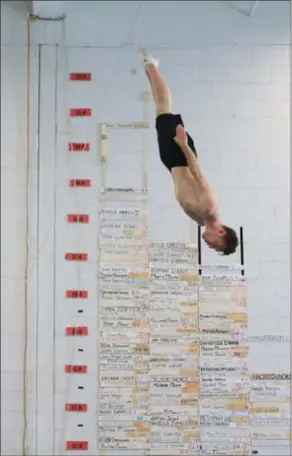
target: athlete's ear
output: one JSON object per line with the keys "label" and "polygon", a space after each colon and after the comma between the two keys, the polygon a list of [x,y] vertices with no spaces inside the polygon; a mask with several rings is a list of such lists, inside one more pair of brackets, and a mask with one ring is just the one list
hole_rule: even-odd
{"label": "athlete's ear", "polygon": [[225,230],[224,226],[220,226],[217,231],[220,236],[224,236],[226,234],[226,230]]}

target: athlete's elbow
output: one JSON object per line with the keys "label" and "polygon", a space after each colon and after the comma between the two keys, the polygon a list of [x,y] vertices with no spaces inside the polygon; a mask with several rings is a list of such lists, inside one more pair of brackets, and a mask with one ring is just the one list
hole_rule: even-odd
{"label": "athlete's elbow", "polygon": [[182,205],[182,200],[183,202],[182,196],[180,192],[176,191],[175,193],[175,197],[178,204],[181,205]]}

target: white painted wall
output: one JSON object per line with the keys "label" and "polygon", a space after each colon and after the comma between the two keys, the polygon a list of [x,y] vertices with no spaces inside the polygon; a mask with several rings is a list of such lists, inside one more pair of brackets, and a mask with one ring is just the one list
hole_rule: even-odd
{"label": "white painted wall", "polygon": [[[85,396],[94,403],[97,383],[96,356],[96,323],[97,213],[96,193],[100,184],[98,155],[97,126],[101,121],[137,120],[143,115],[139,94],[148,87],[136,53],[136,44],[150,45],[161,59],[161,68],[172,89],[175,109],[183,114],[186,125],[195,140],[203,169],[218,193],[224,222],[236,227],[244,226],[246,267],[250,285],[249,296],[250,335],[270,334],[289,336],[289,194],[289,54],[290,31],[288,2],[262,1],[254,17],[250,18],[238,10],[248,10],[248,2],[91,2],[58,2],[58,14],[65,8],[66,18],[65,23],[35,22],[32,27],[33,43],[42,45],[40,63],[41,73],[39,183],[40,224],[38,234],[42,248],[39,258],[38,345],[38,409],[37,447],[37,454],[62,454],[65,439],[91,439],[93,453],[96,445],[95,408],[90,409],[88,431],[73,428],[63,412],[64,403],[74,399],[78,383],[63,374],[63,366],[68,359],[78,362],[91,360],[90,375],[84,380]],[[189,240],[189,223],[174,201],[170,177],[159,162],[154,129],[152,128],[149,152],[150,206],[150,234],[153,239]],[[82,342],[86,354],[76,354],[76,348],[63,336],[65,327],[76,320],[76,308],[69,308],[64,296],[64,290],[76,286],[88,286],[92,299],[88,301],[83,321],[90,325],[90,336]],[[14,132],[21,131],[16,117],[22,97],[18,95],[18,108],[13,110],[7,129],[7,142],[1,147],[12,152],[2,156],[7,160],[7,171],[2,171],[3,198],[14,198],[14,206],[3,206],[8,213],[13,207],[14,227],[18,220],[23,190],[16,196],[16,185],[8,192],[4,176],[14,176],[23,159]],[[250,369],[254,372],[289,372],[289,343],[253,343],[250,348]],[[17,371],[12,379],[20,379],[23,318],[19,311],[16,318],[7,317],[15,330],[2,330],[4,360],[3,379],[12,370]],[[15,278],[23,279],[23,266],[19,273],[11,260],[14,247],[6,242],[7,275],[8,279],[2,307],[9,316],[13,303],[22,308],[15,298]],[[124,138],[112,142],[112,160],[108,178],[115,184],[122,174],[129,186],[133,181],[133,170],[127,161],[116,166],[115,155],[120,153],[119,144],[128,145]],[[92,227],[70,229],[64,221],[67,213],[85,208],[95,222]],[[87,156],[72,157],[67,155],[67,144],[69,140],[91,141],[93,151]],[[66,185],[69,177],[92,177],[93,188],[85,193],[72,193]],[[90,251],[90,262],[85,267],[69,265],[64,261],[64,253],[77,250]],[[66,117],[70,107],[93,107],[93,115],[91,119],[71,120]],[[93,72],[93,83],[75,85],[68,82],[69,71]],[[7,379],[3,397],[5,402],[20,404],[21,389],[19,384],[12,395],[6,388],[13,382]],[[1,78],[12,98],[11,81],[22,73],[7,70],[7,79]],[[6,438],[5,454],[18,454],[16,448],[16,439]],[[7,44],[16,50],[15,40],[22,39],[7,26]],[[219,261],[204,249],[202,258],[207,262]],[[50,14],[55,15],[52,2],[37,2],[41,8],[50,3]],[[7,230],[12,234],[12,224],[7,220]],[[12,428],[16,420],[8,411]],[[14,60],[20,65],[22,54]],[[21,77],[16,89],[21,91]],[[6,179],[12,187],[13,178]],[[54,387],[57,395],[53,402]],[[54,129],[57,122],[59,134]],[[56,253],[54,269],[54,248]]]}
{"label": "white painted wall", "polygon": [[18,8],[1,2],[1,445],[3,454],[21,454],[23,422],[23,364],[24,342],[24,298],[25,294],[24,277],[26,243],[25,234],[26,208],[25,203],[26,165],[26,130],[27,126],[26,115],[26,21],[25,8],[20,4]]}
{"label": "white painted wall", "polygon": [[[38,316],[36,305],[38,295],[36,286],[37,270],[37,249],[38,245],[37,226],[37,203],[38,195],[37,184],[38,106],[38,46],[27,47],[28,36],[27,9],[24,2],[1,2],[1,447],[3,454],[16,455],[24,454],[24,447],[33,448],[35,436],[36,398],[36,323]],[[28,260],[28,285],[26,291],[25,282],[27,258]],[[28,85],[28,60],[30,60],[30,81]],[[24,366],[26,366],[26,382],[24,376]],[[29,201],[29,213],[27,209],[27,197]],[[31,120],[28,124],[28,113]]]}

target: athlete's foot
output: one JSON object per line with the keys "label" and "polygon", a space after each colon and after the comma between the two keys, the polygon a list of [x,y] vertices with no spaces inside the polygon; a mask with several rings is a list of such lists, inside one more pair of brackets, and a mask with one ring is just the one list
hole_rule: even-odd
{"label": "athlete's foot", "polygon": [[153,64],[157,69],[159,65],[159,61],[155,58],[152,55],[145,47],[141,47],[143,48],[140,48],[140,52],[142,56],[144,65],[145,67],[149,64]]}

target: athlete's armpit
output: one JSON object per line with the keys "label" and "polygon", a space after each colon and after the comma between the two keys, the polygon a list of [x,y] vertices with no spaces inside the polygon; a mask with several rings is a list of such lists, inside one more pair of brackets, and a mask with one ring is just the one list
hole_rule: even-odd
{"label": "athlete's armpit", "polygon": [[199,204],[204,217],[210,221],[217,221],[219,218],[219,210],[217,201],[215,196],[210,187],[209,190],[202,194],[199,200]]}

